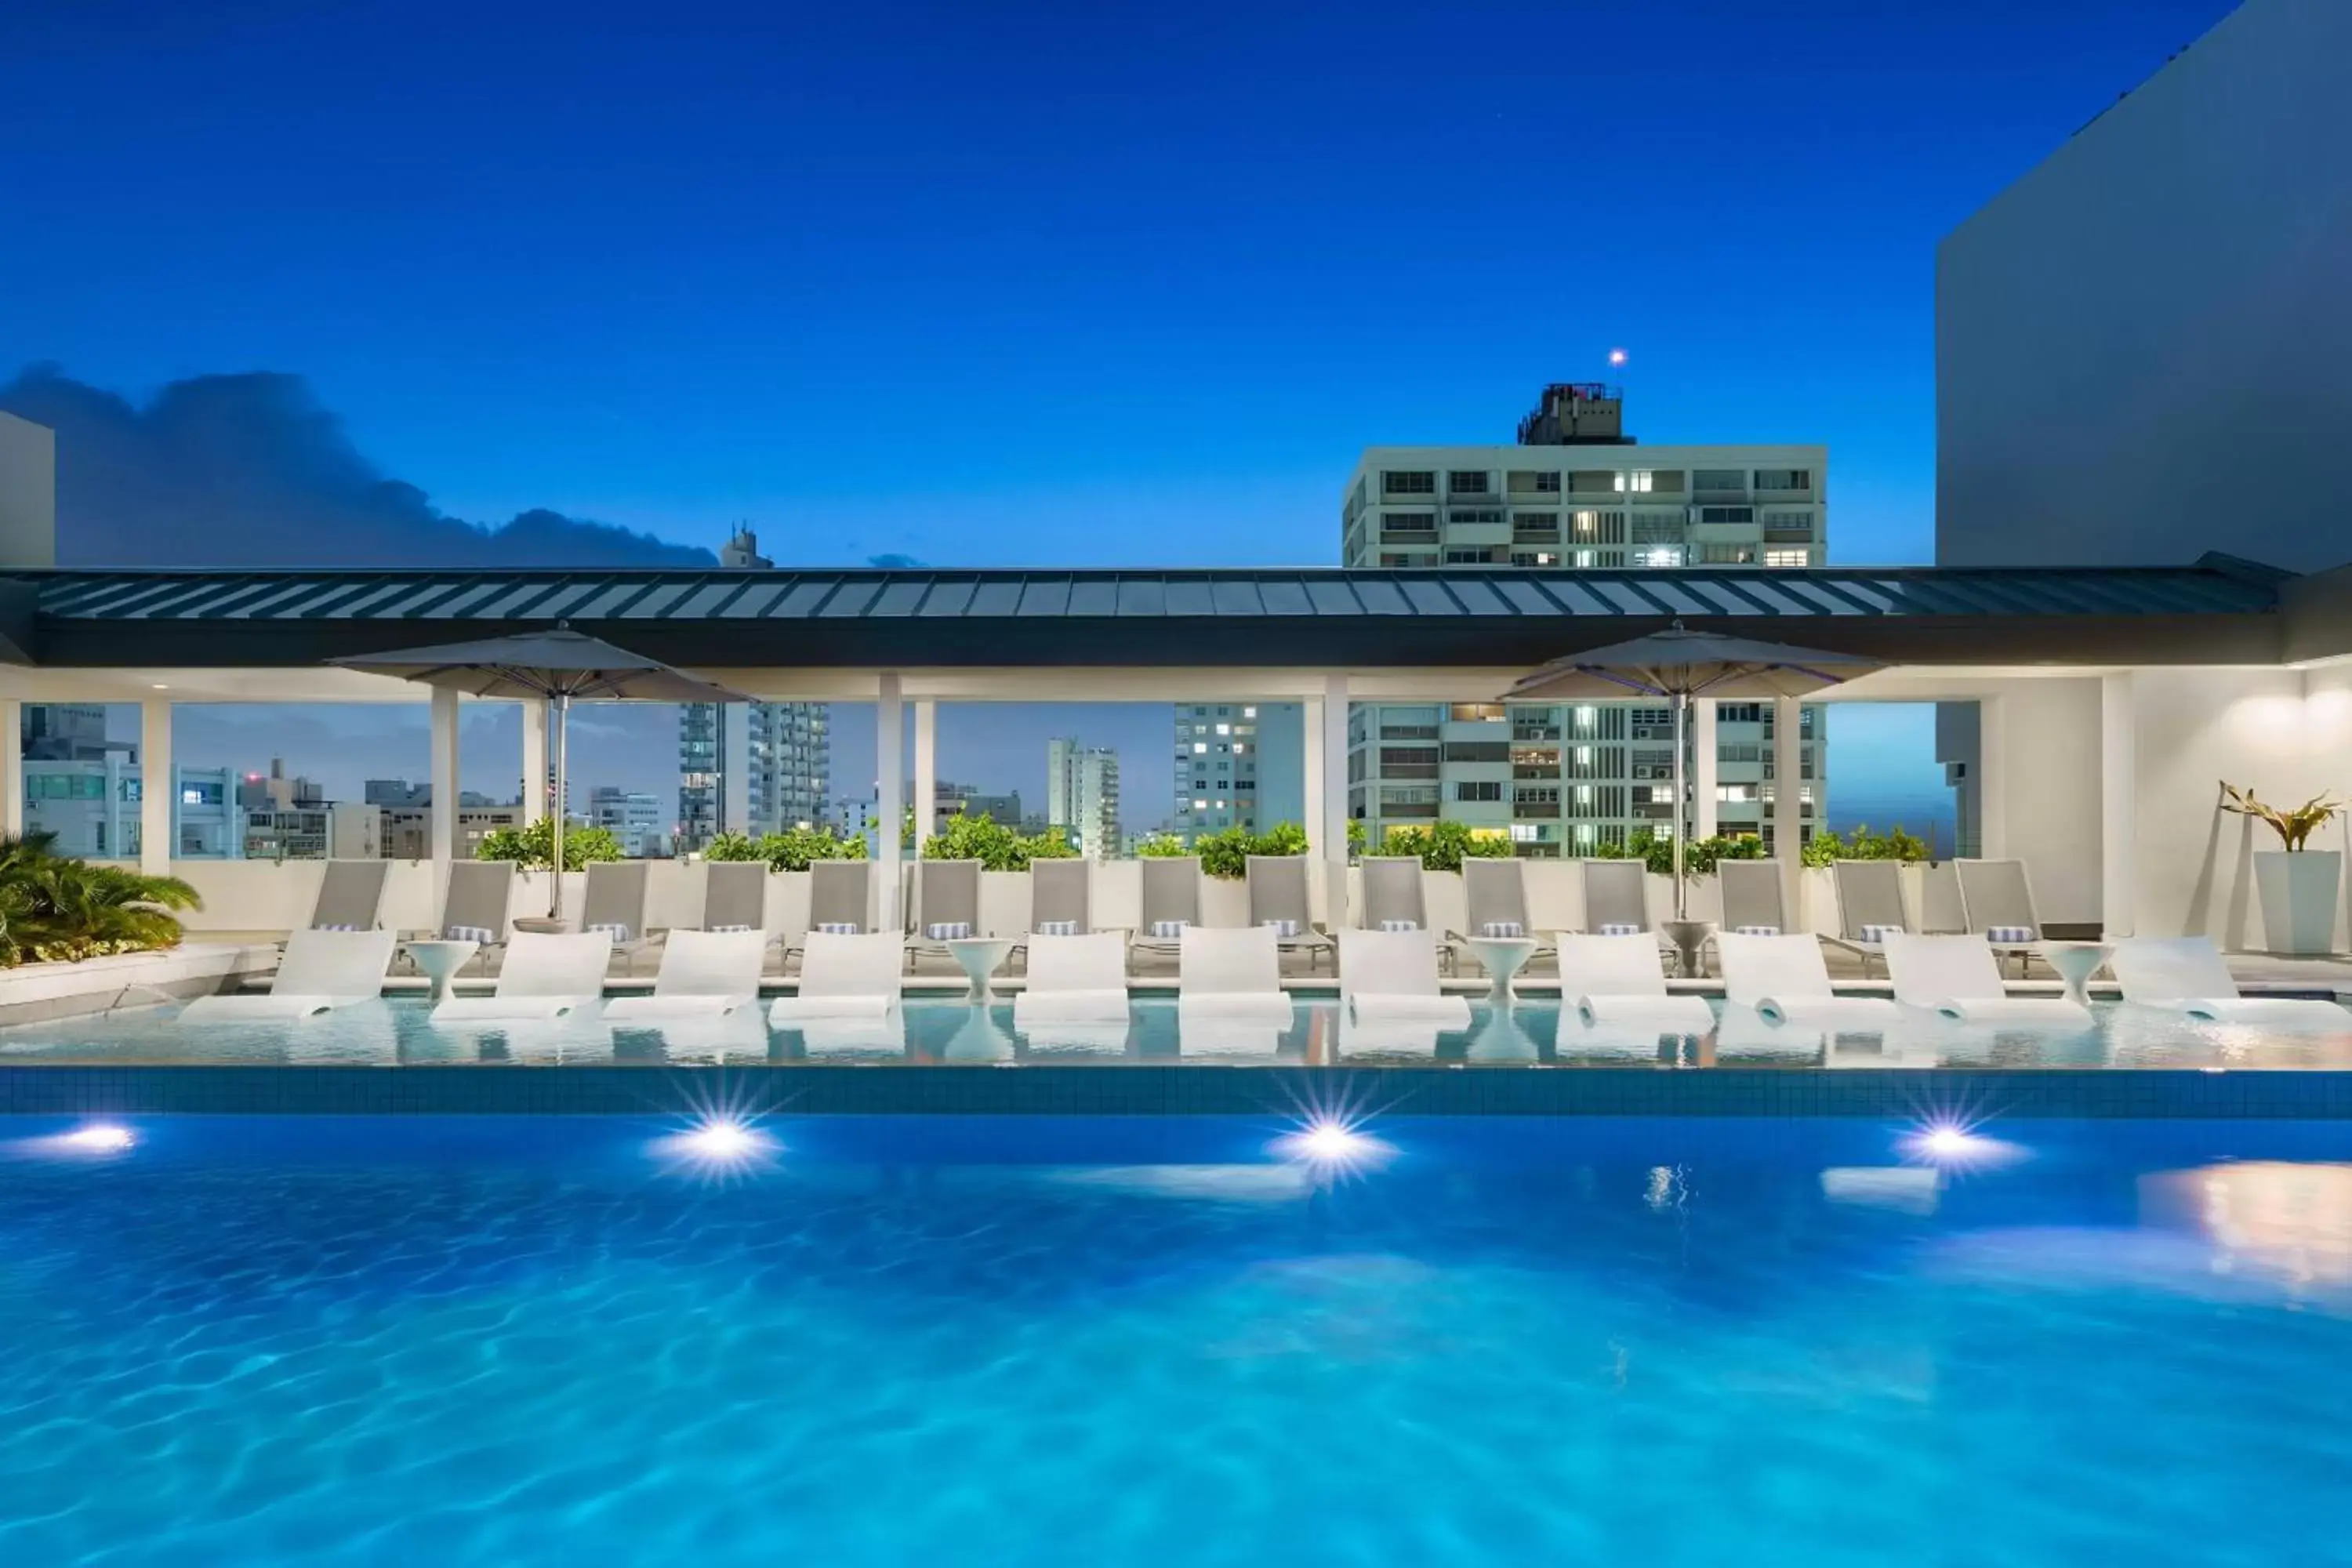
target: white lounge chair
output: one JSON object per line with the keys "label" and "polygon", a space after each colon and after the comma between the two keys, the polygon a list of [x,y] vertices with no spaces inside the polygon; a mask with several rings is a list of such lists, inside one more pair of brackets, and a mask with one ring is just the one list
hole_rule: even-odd
{"label": "white lounge chair", "polygon": [[893,932],[850,934],[812,931],[808,937],[795,995],[778,997],[769,1009],[771,1024],[793,1028],[805,1021],[821,1019],[880,1020],[896,1013],[901,996],[904,942]]}
{"label": "white lounge chair", "polygon": [[2352,1014],[2334,1002],[2307,998],[2243,997],[2214,942],[2205,936],[2166,939],[2131,938],[2116,941],[2109,964],[2126,1003],[2214,1022],[2352,1028]]}
{"label": "white lounge chair", "polygon": [[191,1001],[177,1016],[182,1023],[301,1018],[378,998],[395,954],[398,936],[391,931],[306,929],[290,933],[268,993],[207,996]]}
{"label": "white lounge chair", "polygon": [[874,931],[872,912],[874,888],[870,860],[816,860],[810,867],[810,909],[806,932],[799,942],[787,942],[783,959],[788,966],[793,955],[804,952],[807,933],[861,934]]}
{"label": "white lounge chair", "polygon": [[[1583,933],[1608,936],[1655,931],[1647,903],[1647,864],[1642,860],[1586,858],[1580,864],[1584,905]],[[1650,937],[1654,946],[1657,940],[1654,934]]]}
{"label": "white lounge chair", "polygon": [[1094,931],[1089,900],[1093,864],[1084,859],[1038,859],[1030,865],[1031,902],[1030,932],[1052,936],[1085,935]]}
{"label": "white lounge chair", "polygon": [[1030,940],[1026,984],[1013,1002],[1013,1025],[1026,1034],[1045,1025],[1116,1026],[1123,1032],[1129,1021],[1129,994],[1126,984],[1126,942],[1118,932],[1073,935],[1033,935]]}
{"label": "white lounge chair", "polygon": [[1423,930],[1342,929],[1339,936],[1339,979],[1342,1006],[1358,1023],[1411,1025],[1454,1032],[1469,1028],[1472,1010],[1465,997],[1442,992],[1434,935]]}
{"label": "white lounge chair", "polygon": [[1873,957],[1883,959],[1885,938],[1889,934],[1916,931],[1903,896],[1899,863],[1890,860],[1839,860],[1832,864],[1832,879],[1837,897],[1841,928],[1838,936],[1826,939],[1862,956],[1866,975]]}
{"label": "white lounge chair", "polygon": [[1716,869],[1722,904],[1721,930],[1739,934],[1785,934],[1791,927],[1786,911],[1780,867],[1777,860],[1724,860],[1718,862]]}
{"label": "white lounge chair", "polygon": [[457,861],[451,865],[438,926],[404,933],[404,938],[476,942],[482,956],[503,948],[507,939],[512,888],[517,867],[514,861]]}
{"label": "white lounge chair", "polygon": [[605,1016],[614,1023],[654,1024],[689,1018],[721,1016],[752,1005],[757,998],[766,943],[764,933],[756,929],[724,931],[674,930],[667,934],[652,994],[615,998],[606,1005]]}
{"label": "white lounge chair", "polygon": [[391,862],[379,859],[331,859],[326,862],[309,927],[314,930],[335,931],[373,931],[381,922],[381,909]]}
{"label": "white lounge chair", "polygon": [[981,922],[982,863],[977,859],[918,860],[916,868],[914,909],[904,954],[908,962],[927,954],[950,956],[949,941],[988,935]]}
{"label": "white lounge chair", "polygon": [[1669,994],[1655,937],[1643,932],[1617,935],[1579,935],[1562,932],[1557,937],[1562,1004],[1589,1026],[1647,1031],[1654,1042],[1657,1034],[1705,1035],[1716,1026],[1714,1013],[1704,999],[1696,995]]}
{"label": "white lounge chair", "polygon": [[654,940],[646,926],[649,864],[642,859],[592,863],[586,868],[581,926],[583,933],[601,932],[609,938],[614,952],[628,959],[646,950]]}
{"label": "white lounge chair", "polygon": [[766,864],[759,861],[706,862],[704,869],[704,898],[699,929],[707,932],[731,933],[749,931],[761,932],[764,943],[767,922],[767,898],[771,873]]}
{"label": "white lounge chair", "polygon": [[1986,942],[1996,952],[2018,957],[2022,975],[2043,938],[2024,861],[2018,859],[1961,859],[1954,862],[1965,928]]}
{"label": "white lounge chair", "polygon": [[1890,933],[1884,951],[1897,1003],[1924,1009],[1966,1023],[2019,1023],[2086,1026],[2093,1021],[2088,1008],[2063,997],[2008,995],[1994,950],[1979,935]]}
{"label": "white lounge chair", "polygon": [[1819,942],[1806,934],[1770,936],[1723,933],[1717,937],[1727,1002],[1750,1007],[1770,1023],[1832,1028],[1882,1027],[1900,1021],[1900,1008],[1884,998],[1838,996],[1832,988]]}
{"label": "white lounge chair", "polygon": [[1281,952],[1307,953],[1311,970],[1333,946],[1331,937],[1311,921],[1308,880],[1309,859],[1304,856],[1251,856],[1246,857],[1245,875],[1249,925],[1274,931]]}
{"label": "white lounge chair", "polygon": [[[1446,935],[1454,969],[1458,973],[1465,942],[1470,937],[1536,939],[1538,934],[1530,920],[1523,862],[1516,858],[1465,858],[1461,868],[1465,904],[1465,918],[1463,931]],[[1535,957],[1549,950],[1540,944],[1529,956]]]}
{"label": "white lounge chair", "polygon": [[1360,925],[1373,931],[1412,931],[1428,929],[1425,898],[1425,871],[1420,857],[1368,856],[1361,858],[1359,868],[1362,908]]}
{"label": "white lounge chair", "polygon": [[1293,1016],[1292,1002],[1279,985],[1279,942],[1273,929],[1257,926],[1224,929],[1189,926],[1181,933],[1178,1005],[1181,1024],[1212,1019],[1286,1028]]}
{"label": "white lounge chair", "polygon": [[449,997],[437,1005],[431,1015],[435,1022],[509,1022],[583,1016],[600,1012],[605,974],[612,956],[612,940],[601,931],[565,935],[523,931],[514,934],[490,996]]}

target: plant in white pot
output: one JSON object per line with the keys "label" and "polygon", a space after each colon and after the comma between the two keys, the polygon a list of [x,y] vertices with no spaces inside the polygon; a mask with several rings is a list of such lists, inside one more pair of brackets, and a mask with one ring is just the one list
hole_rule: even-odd
{"label": "plant in white pot", "polygon": [[2250,788],[2242,790],[2223,781],[2220,809],[2265,822],[2280,837],[2282,848],[2254,854],[2254,870],[2268,952],[2294,955],[2325,954],[2332,951],[2341,879],[2341,854],[2333,850],[2311,850],[2307,847],[2311,834],[2334,817],[2346,803],[2321,795],[2296,807],[2278,807],[2261,802]]}

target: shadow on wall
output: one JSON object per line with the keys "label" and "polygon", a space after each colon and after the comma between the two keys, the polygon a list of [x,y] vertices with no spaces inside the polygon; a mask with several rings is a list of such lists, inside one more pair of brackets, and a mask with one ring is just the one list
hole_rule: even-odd
{"label": "shadow on wall", "polygon": [[[2226,952],[2248,950],[2248,920],[2252,896],[2252,819],[2224,811],[2216,798],[2197,880],[2193,886],[2179,936],[2212,934]],[[2226,825],[2232,820],[2237,826],[2237,845],[2227,893],[2227,906],[2217,932],[2213,911]]]}

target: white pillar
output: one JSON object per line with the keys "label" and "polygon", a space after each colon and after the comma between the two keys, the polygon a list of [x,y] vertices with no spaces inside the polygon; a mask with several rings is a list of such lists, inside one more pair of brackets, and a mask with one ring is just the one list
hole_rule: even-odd
{"label": "white pillar", "polygon": [[26,808],[22,741],[22,702],[16,700],[0,700],[0,832],[14,839],[24,833]]}
{"label": "white pillar", "polygon": [[545,815],[550,795],[550,768],[548,704],[543,700],[534,700],[522,702],[522,786],[523,823],[527,826],[540,821]]}
{"label": "white pillar", "polygon": [[[1321,698],[1308,698],[1300,704],[1302,731],[1301,742],[1302,773],[1302,824],[1314,848],[1319,853],[1323,831],[1326,781],[1323,769],[1324,753],[1322,742],[1325,710]],[[1274,826],[1270,820],[1258,820],[1256,828],[1262,832]]]}
{"label": "white pillar", "polygon": [[142,703],[142,744],[141,870],[147,875],[170,875],[176,844],[176,803],[178,789],[173,749],[173,705],[169,698],[149,698]]}
{"label": "white pillar", "polygon": [[752,720],[751,703],[718,704],[719,745],[717,753],[719,779],[717,804],[716,827],[719,831],[751,833],[762,825],[753,823],[751,805],[751,752],[749,740]]}
{"label": "white pillar", "polygon": [[2102,919],[2104,934],[2114,937],[2136,934],[2137,888],[2137,781],[2136,689],[2133,673],[2125,671],[2103,676],[2101,694],[2101,796]]}
{"label": "white pillar", "polygon": [[2006,704],[2000,696],[1985,696],[1979,702],[1978,795],[1979,816],[1979,856],[1985,858],[2001,858],[2009,857],[2008,810],[2005,797],[2008,738],[2005,731]]}
{"label": "white pillar", "polygon": [[431,694],[429,731],[430,759],[428,855],[433,865],[436,905],[447,890],[450,867],[456,858],[459,787],[459,693],[436,688]]}
{"label": "white pillar", "polygon": [[1349,922],[1347,895],[1349,798],[1347,761],[1349,710],[1347,677],[1340,673],[1328,674],[1320,705],[1322,721],[1319,741],[1321,791],[1319,826],[1309,829],[1326,864],[1327,922],[1335,929]]}
{"label": "white pillar", "polygon": [[1802,828],[1801,703],[1794,698],[1781,697],[1774,699],[1774,788],[1770,812],[1774,854],[1781,875],[1783,911],[1797,929],[1809,929],[1801,902]]}
{"label": "white pillar", "polygon": [[881,675],[876,710],[876,753],[877,801],[877,855],[880,893],[879,922],[882,930],[897,931],[905,927],[901,908],[900,837],[904,810],[903,709],[900,677],[894,672]]}
{"label": "white pillar", "polygon": [[1692,704],[1694,724],[1692,780],[1695,801],[1692,833],[1694,840],[1714,837],[1718,830],[1717,774],[1717,708],[1714,700],[1699,699]]}
{"label": "white pillar", "polygon": [[914,722],[913,754],[915,817],[919,855],[921,842],[937,830],[936,700],[919,699],[913,704]]}

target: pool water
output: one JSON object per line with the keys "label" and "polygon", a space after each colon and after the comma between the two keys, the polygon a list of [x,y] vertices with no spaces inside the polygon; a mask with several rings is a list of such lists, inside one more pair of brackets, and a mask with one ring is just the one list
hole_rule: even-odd
{"label": "pool water", "polygon": [[890,1022],[845,1021],[800,1029],[770,1028],[760,1010],[667,1028],[616,1027],[593,1017],[524,1025],[436,1026],[423,999],[380,1000],[308,1020],[181,1025],[171,1005],[0,1029],[0,1063],[676,1065],[727,1061],[852,1065],[1002,1063],[1277,1065],[1320,1063],[1494,1067],[2083,1068],[2352,1068],[2352,1009],[2340,1028],[2294,1029],[2195,1023],[2158,1010],[2102,1004],[2089,1026],[1968,1026],[1917,1011],[1890,1030],[1833,1035],[1768,1025],[1748,1009],[1727,1009],[1713,1036],[1686,1038],[1587,1027],[1553,1000],[1528,998],[1500,1013],[1477,1004],[1468,1030],[1442,1031],[1429,1026],[1367,1026],[1342,1020],[1333,997],[1299,997],[1286,1029],[1217,1025],[1187,1032],[1170,996],[1137,998],[1125,1025],[1071,1025],[1034,1032],[1016,1027],[1009,1002],[975,1009],[960,999],[911,999]]}
{"label": "pool water", "polygon": [[681,1160],[668,1124],[614,1118],[141,1120],[123,1148],[65,1121],[0,1123],[0,1562],[15,1564],[2264,1564],[2352,1562],[2341,1510],[2352,1476],[2352,1124],[2022,1122],[1948,1141],[1864,1121],[1378,1119],[1360,1160],[1308,1160],[1275,1121],[840,1118],[770,1121],[746,1159],[709,1167]]}

